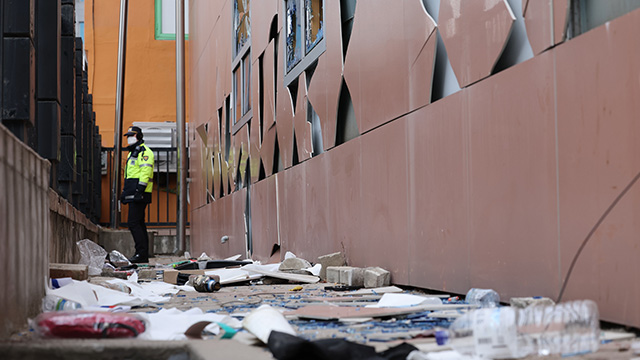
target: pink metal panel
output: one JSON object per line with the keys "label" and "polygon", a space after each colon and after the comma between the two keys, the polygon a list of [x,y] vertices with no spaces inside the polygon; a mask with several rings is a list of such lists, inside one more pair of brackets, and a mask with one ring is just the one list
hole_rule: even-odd
{"label": "pink metal panel", "polygon": [[282,172],[275,174],[278,191],[280,230],[281,245],[283,249],[298,251],[299,247],[297,245],[306,235],[305,231],[306,227],[306,210],[308,206],[306,203],[304,194],[306,186],[305,181],[305,171],[304,169],[306,162]]}
{"label": "pink metal panel", "polygon": [[[557,211],[553,56],[549,54],[544,54],[493,76],[490,81],[480,82],[466,90],[468,96],[470,204],[470,281],[472,286],[497,289],[503,297],[537,295],[553,297],[558,286],[558,234]],[[518,92],[513,91],[513,84],[518,84]]]}
{"label": "pink metal panel", "polygon": [[407,143],[408,199],[409,203],[408,214],[408,256],[409,274],[408,283],[417,286],[464,294],[470,287],[469,258],[468,184],[468,128],[466,109],[466,92],[460,91],[413,113],[407,117]]}
{"label": "pink metal panel", "polygon": [[273,172],[274,155],[276,139],[275,112],[275,61],[275,48],[274,41],[271,41],[265,50],[263,58],[263,87],[264,93],[263,136],[260,155],[265,169],[266,176],[271,176]]}
{"label": "pink metal panel", "polygon": [[227,112],[226,107],[223,107],[222,114],[222,120],[220,130],[220,159],[219,163],[220,165],[223,196],[225,196],[233,190],[229,186],[231,174],[229,174],[230,169],[232,169],[232,166],[230,166],[229,161],[233,161],[233,157],[230,153],[229,160],[226,159],[225,148],[226,150],[226,137],[221,135],[226,133],[226,122],[225,120],[228,115]]}
{"label": "pink metal panel", "polygon": [[272,21],[276,21],[278,14],[278,6],[279,0],[258,0],[250,2],[251,12],[251,40],[252,62],[255,62],[264,51],[269,43],[269,38]]}
{"label": "pink metal panel", "polygon": [[299,239],[296,243],[297,248],[302,249],[300,252],[302,256],[315,263],[318,256],[335,252],[341,250],[336,247],[331,235],[330,214],[332,210],[328,205],[330,196],[328,179],[329,167],[329,157],[325,154],[321,154],[304,163],[305,176],[306,184],[304,193],[306,206],[305,213],[305,236]]}
{"label": "pink metal panel", "polygon": [[553,46],[562,42],[565,38],[569,7],[569,0],[543,0],[541,1],[529,1],[526,7],[523,7],[523,15],[525,22],[528,37],[534,54],[538,54]]}
{"label": "pink metal panel", "polygon": [[327,182],[328,199],[327,204],[329,229],[331,230],[330,239],[330,245],[327,249],[327,253],[343,251],[349,260],[353,254],[359,250],[359,246],[351,245],[358,239],[365,242],[360,246],[367,246],[368,239],[362,234],[361,229],[369,225],[370,221],[363,217],[361,202],[361,165],[360,136],[336,147],[324,154],[329,159]]}
{"label": "pink metal panel", "polygon": [[219,14],[228,14],[228,16],[219,16],[212,36],[208,44],[214,52],[216,56],[215,62],[216,66],[206,71],[210,74],[215,75],[211,80],[216,82],[216,92],[215,104],[218,109],[223,106],[225,99],[232,91],[232,85],[231,81],[232,71],[231,67],[232,49],[231,45],[232,37],[232,18],[231,14],[232,10],[232,1],[225,1],[222,9]]}
{"label": "pink metal panel", "polygon": [[[206,184],[207,170],[203,163],[204,159],[206,156],[206,146],[202,141],[200,135],[198,135],[195,142],[191,142],[190,157],[189,156],[190,168],[194,169],[191,180],[190,190],[194,191],[190,195],[190,201],[192,206],[199,207],[206,203]],[[201,129],[204,127],[202,124]]]}
{"label": "pink metal panel", "polygon": [[289,88],[284,85],[284,61],[285,41],[284,32],[280,33],[280,49],[277,57],[278,71],[277,84],[276,121],[279,150],[280,157],[285,168],[291,167],[293,163],[294,118],[294,110],[292,97]]}
{"label": "pink metal panel", "polygon": [[331,24],[325,27],[325,41],[327,48],[324,54],[319,57],[315,72],[321,76],[312,77],[310,81],[308,97],[313,108],[317,113],[321,123],[324,150],[327,150],[335,146],[336,136],[337,116],[338,106],[343,77],[343,51],[342,34],[340,4],[339,0],[327,0],[325,3],[325,14],[326,24]]}
{"label": "pink metal panel", "polygon": [[436,28],[436,23],[426,11],[422,1],[409,1],[404,3],[404,32],[407,43],[408,68],[409,72],[408,77],[409,94],[410,98],[409,107],[409,111],[412,111],[431,102],[431,93],[437,41]]}
{"label": "pink metal panel", "polygon": [[[252,184],[257,182],[259,178],[259,173],[261,161],[260,153],[262,141],[262,136],[260,126],[261,117],[260,108],[260,86],[255,86],[251,86],[252,109],[253,117],[250,121],[249,140],[249,149],[250,155],[249,162],[251,178],[250,180]],[[252,84],[260,84],[260,72],[255,70],[259,69],[260,60],[256,60],[252,65],[253,71],[252,70],[251,80]]]}
{"label": "pink metal panel", "polygon": [[[582,242],[600,217],[640,169],[640,127],[637,120],[640,109],[640,45],[636,39],[640,22],[640,11],[635,11],[578,37],[554,49],[557,59],[558,122],[561,274],[564,280],[571,261]],[[638,237],[640,230],[640,184],[636,183],[605,219],[584,249],[574,269],[564,295],[564,299],[589,298],[597,302],[603,320],[640,326],[640,308],[637,301],[640,296],[640,273]]]}
{"label": "pink metal panel", "polygon": [[221,195],[222,178],[221,155],[221,142],[220,138],[221,130],[219,126],[220,122],[219,118],[223,113],[216,111],[210,124],[209,130],[210,136],[210,140],[212,144],[212,150],[213,174],[212,172],[213,180],[213,195],[215,199],[219,199]]}
{"label": "pink metal panel", "polygon": [[[248,163],[249,151],[249,146],[248,142],[249,138],[249,125],[246,124],[239,129],[237,133],[233,137],[233,147],[234,151],[233,156],[233,178],[236,182],[244,184],[245,183],[246,171]],[[236,178],[239,174],[240,178]]]}
{"label": "pink metal panel", "polygon": [[395,283],[404,283],[408,282],[408,199],[406,134],[407,130],[406,119],[399,119],[367,134],[361,136],[361,163],[360,194],[362,226],[357,234],[352,234],[353,238],[349,258],[358,266],[380,266],[392,272]]}
{"label": "pink metal panel", "polygon": [[294,126],[297,150],[299,161],[310,159],[313,153],[313,148],[311,134],[311,123],[307,121],[307,111],[308,105],[306,76],[304,72],[299,76],[298,83],[298,92],[296,98],[296,105],[294,117]]}
{"label": "pink metal panel", "polygon": [[276,200],[276,186],[275,176],[271,176],[257,183],[251,187],[251,211],[252,229],[253,259],[264,261],[268,260],[272,249],[273,245],[278,243],[278,210]]}
{"label": "pink metal panel", "polygon": [[478,81],[490,75],[508,39],[515,18],[506,0],[467,1],[451,0],[441,0],[439,14],[439,28],[451,65],[462,88]]}
{"label": "pink metal panel", "polygon": [[[414,110],[412,105],[417,107],[429,103],[433,65],[433,51],[434,42],[428,43],[428,39],[434,32],[435,24],[424,8],[420,0],[412,0],[399,3],[383,1],[366,1],[357,3],[353,29],[344,67],[344,76],[350,91],[360,132],[364,133],[392,119]],[[410,81],[410,75],[421,76],[416,81]],[[403,24],[402,33],[398,36],[398,24]],[[411,95],[411,90],[418,92]],[[420,53],[424,47],[424,54]]]}

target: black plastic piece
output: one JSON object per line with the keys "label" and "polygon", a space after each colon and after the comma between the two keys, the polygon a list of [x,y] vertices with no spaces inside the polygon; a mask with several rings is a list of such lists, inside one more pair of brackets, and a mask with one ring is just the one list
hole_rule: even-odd
{"label": "black plastic piece", "polygon": [[250,261],[243,261],[221,260],[210,260],[212,261],[207,261],[205,268],[206,269],[213,269],[229,267],[234,266],[241,266],[251,264],[253,263]]}

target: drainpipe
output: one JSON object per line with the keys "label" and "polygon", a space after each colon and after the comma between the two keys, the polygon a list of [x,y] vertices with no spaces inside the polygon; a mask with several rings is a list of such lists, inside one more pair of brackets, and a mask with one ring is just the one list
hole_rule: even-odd
{"label": "drainpipe", "polygon": [[119,32],[118,53],[117,76],[114,136],[114,165],[112,174],[111,209],[111,228],[117,228],[119,225],[119,217],[118,217],[120,205],[119,199],[120,191],[121,144],[122,134],[123,102],[125,71],[127,28],[128,0],[121,0]]}
{"label": "drainpipe", "polygon": [[185,229],[186,221],[187,179],[186,163],[188,158],[186,149],[185,136],[186,123],[185,114],[185,52],[184,5],[184,0],[176,0],[176,69],[176,118],[178,134],[178,160],[179,164],[178,175],[178,187],[179,191],[177,215],[177,230],[178,240],[182,250],[186,251],[186,233]]}

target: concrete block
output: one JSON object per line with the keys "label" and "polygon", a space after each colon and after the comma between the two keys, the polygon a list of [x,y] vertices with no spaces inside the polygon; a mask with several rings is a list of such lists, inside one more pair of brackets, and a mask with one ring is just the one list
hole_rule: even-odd
{"label": "concrete block", "polygon": [[340,268],[340,283],[345,285],[352,286],[364,286],[364,270],[366,269],[354,267],[347,267],[349,266]]}
{"label": "concrete block", "polygon": [[49,274],[50,278],[61,278],[70,277],[75,280],[79,280],[79,281],[88,279],[88,266],[84,264],[70,264],[54,263],[50,263],[49,268]]}
{"label": "concrete block", "polygon": [[555,305],[555,302],[549,298],[543,297],[518,297],[510,299],[510,305],[513,307],[522,309],[531,306],[551,306]]}
{"label": "concrete block", "polygon": [[144,269],[140,269],[136,272],[138,273],[138,278],[141,280],[156,280],[158,276],[158,271],[154,268],[142,268]]}
{"label": "concrete block", "polygon": [[367,288],[385,287],[390,285],[390,272],[386,270],[379,267],[370,267],[365,269],[364,274],[364,286]]}
{"label": "concrete block", "polygon": [[326,281],[330,283],[340,283],[340,275],[341,269],[344,267],[340,266],[331,266],[326,268]]}
{"label": "concrete block", "polygon": [[335,253],[329,254],[318,257],[317,263],[321,264],[322,266],[320,274],[320,278],[323,280],[327,280],[327,268],[331,266],[346,266],[346,261],[344,255],[340,251]]}
{"label": "concrete block", "polygon": [[311,267],[311,264],[307,260],[299,258],[290,258],[284,260],[279,267],[279,271],[300,270],[305,269]]}

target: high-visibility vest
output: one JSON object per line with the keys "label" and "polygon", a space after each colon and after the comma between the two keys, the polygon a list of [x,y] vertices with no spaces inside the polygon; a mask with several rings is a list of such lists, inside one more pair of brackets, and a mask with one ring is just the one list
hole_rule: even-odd
{"label": "high-visibility vest", "polygon": [[125,203],[133,199],[136,189],[139,184],[145,186],[145,193],[151,193],[153,188],[153,183],[152,183],[154,168],[154,152],[143,143],[130,152],[126,162],[124,183],[123,186],[123,192],[121,198]]}

